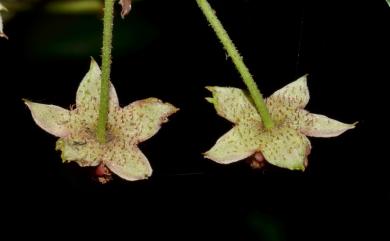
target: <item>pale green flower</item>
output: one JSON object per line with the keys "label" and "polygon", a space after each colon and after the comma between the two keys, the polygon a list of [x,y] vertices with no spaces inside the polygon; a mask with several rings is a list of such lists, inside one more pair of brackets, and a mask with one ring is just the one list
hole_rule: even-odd
{"label": "pale green flower", "polygon": [[110,91],[109,110],[107,129],[107,143],[102,144],[97,141],[95,132],[97,124],[100,95],[101,72],[96,62],[92,60],[89,72],[85,76],[77,90],[75,107],[69,110],[53,105],[46,105],[27,101],[25,102],[31,111],[34,121],[43,129],[53,135],[59,137],[55,148],[62,151],[62,158],[64,162],[75,161],[81,166],[97,166],[103,164],[116,174],[124,179],[131,181],[144,179],[152,175],[152,169],[147,159],[137,145],[155,135],[163,123],[167,122],[167,117],[179,110],[169,103],[163,103],[158,99],[152,98],[136,101],[122,109],[119,105],[117,95],[114,87],[111,83]]}
{"label": "pale green flower", "polygon": [[266,104],[272,119],[275,123],[275,127],[269,130],[265,129],[259,115],[250,99],[243,90],[237,88],[219,87],[207,87],[213,94],[213,98],[206,98],[209,102],[213,103],[219,115],[236,124],[231,130],[221,137],[211,149],[205,153],[205,157],[219,163],[226,164],[238,161],[260,152],[269,163],[283,168],[287,168],[293,170],[304,170],[307,156],[311,148],[310,140],[305,136],[322,137],[330,137],[337,136],[347,130],[355,127],[355,124],[345,124],[322,115],[313,114],[303,109],[307,104],[309,100],[309,92],[307,86],[306,76],[304,76],[277,91],[266,100]]}
{"label": "pale green flower", "polygon": [[1,16],[1,12],[4,11],[8,10],[0,3],[0,37],[2,37],[6,38],[8,37],[4,34],[3,29],[3,21]]}

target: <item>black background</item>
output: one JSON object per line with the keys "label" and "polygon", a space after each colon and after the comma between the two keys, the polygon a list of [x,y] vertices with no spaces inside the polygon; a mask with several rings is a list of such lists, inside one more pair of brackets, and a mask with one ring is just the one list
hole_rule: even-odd
{"label": "black background", "polygon": [[153,96],[173,104],[181,109],[154,137],[140,145],[154,169],[154,175],[146,181],[126,182],[118,178],[106,185],[101,185],[92,180],[90,170],[80,168],[75,164],[62,164],[58,153],[54,149],[56,138],[44,132],[35,125],[28,110],[22,103],[21,98],[68,107],[73,103],[78,84],[88,69],[90,55],[99,60],[101,14],[75,15],[49,14],[39,5],[31,11],[18,13],[5,27],[10,40],[0,39],[0,68],[3,139],[1,159],[6,193],[2,198],[10,204],[8,224],[19,226],[46,223],[33,231],[43,233],[50,224],[61,230],[90,230],[91,234],[125,235],[130,238],[137,233],[144,237],[173,238],[232,238],[243,240],[347,239],[364,235],[371,239],[384,233],[384,229],[388,224],[390,195],[386,149],[388,136],[387,99],[387,83],[390,79],[389,58],[390,9],[384,1],[284,1],[262,0],[210,1],[239,49],[265,96],[308,72],[311,99],[307,109],[349,123],[359,121],[357,128],[333,139],[312,139],[313,149],[306,172],[294,172],[269,166],[262,170],[251,170],[245,162],[224,166],[203,158],[201,153],[210,148],[217,139],[231,127],[230,123],[215,114],[214,108],[203,99],[210,94],[203,87],[210,85],[244,87],[238,75],[194,1],[161,1],[145,0],[135,3],[129,17],[123,20],[116,16],[115,23],[112,80],[116,88],[122,106],[136,100]]}

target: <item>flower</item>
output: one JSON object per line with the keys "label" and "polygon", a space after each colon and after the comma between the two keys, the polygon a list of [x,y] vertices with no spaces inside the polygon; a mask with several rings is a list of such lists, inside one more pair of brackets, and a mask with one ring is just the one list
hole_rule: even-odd
{"label": "flower", "polygon": [[[4,34],[3,29],[3,21],[0,13],[0,38],[1,37],[7,38],[8,37]],[[0,2],[0,12],[2,11],[6,11],[7,10]]]}
{"label": "flower", "polygon": [[167,117],[179,110],[169,103],[162,103],[159,99],[151,98],[136,101],[123,108],[119,107],[118,98],[114,86],[110,83],[109,104],[109,111],[107,127],[107,143],[98,143],[95,132],[97,124],[100,93],[101,72],[96,62],[92,59],[90,69],[81,82],[77,90],[75,107],[69,110],[53,105],[48,105],[25,101],[31,112],[36,124],[49,133],[58,137],[56,149],[62,151],[62,160],[66,162],[75,161],[81,166],[98,166],[103,164],[114,173],[124,179],[131,181],[144,179],[152,175],[152,169],[147,159],[137,146],[141,142],[145,141],[157,133],[163,123],[167,122]]}
{"label": "flower", "polygon": [[260,152],[267,161],[272,164],[284,168],[295,170],[304,170],[307,163],[306,159],[311,149],[311,145],[309,139],[305,136],[320,137],[332,137],[337,136],[349,129],[355,128],[355,124],[346,124],[329,118],[325,116],[311,113],[303,109],[307,104],[309,100],[309,94],[306,76],[304,76],[277,91],[265,101],[271,117],[276,127],[269,129],[265,129],[262,123],[260,116],[251,100],[243,90],[237,88],[219,87],[206,87],[214,96],[210,98],[206,98],[209,102],[213,103],[216,110],[219,115],[236,124],[231,130],[217,140],[216,144],[208,151],[204,153],[205,157],[221,164],[227,164],[238,161]]}

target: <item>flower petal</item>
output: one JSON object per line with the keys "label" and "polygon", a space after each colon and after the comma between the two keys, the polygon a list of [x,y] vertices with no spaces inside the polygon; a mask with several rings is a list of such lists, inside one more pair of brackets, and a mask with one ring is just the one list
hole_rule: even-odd
{"label": "flower petal", "polygon": [[243,122],[233,128],[228,132],[218,139],[215,145],[208,151],[203,155],[207,158],[219,163],[223,164],[227,164],[235,162],[243,159],[253,154],[259,150],[259,143],[261,140],[259,137],[262,131],[261,126],[257,125],[256,126],[256,122]]}
{"label": "flower petal", "polygon": [[205,87],[213,93],[213,97],[206,99],[213,104],[218,114],[219,115],[234,123],[239,123],[239,122],[256,120],[261,122],[261,119],[250,99],[243,90],[237,88],[227,87]]}
{"label": "flower petal", "polygon": [[260,148],[261,152],[267,161],[268,162],[274,165],[282,168],[286,168],[292,170],[304,170],[305,166],[305,162],[306,156],[311,147],[310,146],[310,142],[307,137],[301,134],[297,131],[293,129],[285,127],[277,128],[277,127],[262,133],[261,137]]}
{"label": "flower petal", "polygon": [[104,161],[105,165],[114,173],[120,177],[126,180],[131,181],[141,180],[150,177],[152,173],[152,169],[147,159],[137,146],[134,145],[130,146],[125,142],[122,147],[118,146],[105,154]]}
{"label": "flower petal", "polygon": [[120,128],[120,132],[128,139],[130,136],[131,142],[135,141],[136,144],[140,142],[144,141],[148,139],[157,133],[161,127],[161,124],[168,121],[167,117],[174,113],[178,111],[178,109],[172,105],[168,103],[164,103],[160,100],[156,98],[147,98],[147,99],[136,101],[132,103],[124,108],[113,117],[115,119],[111,121],[113,128]]}
{"label": "flower petal", "polygon": [[304,75],[295,81],[287,85],[273,93],[266,101],[268,106],[277,106],[274,108],[278,108],[280,106],[284,106],[287,108],[297,109],[298,108],[303,108],[308,104],[310,98],[308,89],[307,84],[307,75]]}
{"label": "flower petal", "polygon": [[37,103],[25,100],[25,104],[27,105],[31,112],[33,118],[37,125],[47,132],[58,137],[62,137],[69,134],[68,124],[70,119],[70,115],[69,111],[65,109],[58,106],[53,105],[49,105]]}
{"label": "flower petal", "polygon": [[91,138],[86,138],[77,133],[80,136],[73,136],[69,138],[61,138],[57,141],[56,146],[56,150],[62,151],[61,157],[63,162],[67,162],[74,161],[83,167],[86,166],[97,166],[102,161],[101,158],[104,150],[98,142]]}
{"label": "flower petal", "polygon": [[278,102],[270,102],[266,101],[267,107],[270,114],[271,118],[275,123],[275,124],[280,126],[281,125],[285,126],[286,125],[293,125],[297,120],[297,109],[294,109],[288,106],[274,104]]}
{"label": "flower petal", "polygon": [[304,110],[301,110],[299,115],[300,119],[299,123],[299,128],[302,133],[308,136],[317,137],[333,137],[337,136],[350,129],[355,128],[356,123],[350,124],[343,123],[333,119],[327,117],[323,115],[315,114],[310,113]]}
{"label": "flower petal", "polygon": [[[90,69],[89,70],[81,82],[78,88],[76,96],[76,107],[82,110],[86,116],[90,116],[93,120],[97,119],[100,99],[101,77],[101,72],[99,67],[95,60],[91,59]],[[119,106],[118,99],[114,86],[110,82],[110,100],[109,98],[110,112],[114,108]]]}
{"label": "flower petal", "polygon": [[[1,37],[7,38],[8,37],[4,34],[3,29],[3,21],[0,13],[0,38]],[[0,2],[0,12],[2,11],[6,11],[7,10]]]}

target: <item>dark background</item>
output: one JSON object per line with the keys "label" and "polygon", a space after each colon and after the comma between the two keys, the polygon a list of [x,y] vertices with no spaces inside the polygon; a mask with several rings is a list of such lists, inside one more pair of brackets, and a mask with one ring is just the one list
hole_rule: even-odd
{"label": "dark background", "polygon": [[[143,0],[134,3],[132,12],[124,21],[119,18],[119,5],[116,10],[112,78],[122,106],[136,100],[153,96],[173,104],[181,109],[154,137],[140,145],[154,169],[154,175],[146,181],[126,182],[118,178],[105,185],[100,185],[91,178],[91,170],[79,168],[76,164],[63,164],[54,148],[56,138],[46,133],[35,125],[28,110],[22,103],[21,98],[68,107],[74,102],[77,86],[88,69],[90,55],[99,61],[101,36],[101,13],[83,14],[56,14],[47,12],[42,2],[28,11],[20,12],[4,25],[10,40],[0,39],[0,71],[3,130],[2,155],[6,209],[11,212],[6,222],[13,226],[43,224],[33,232],[42,233],[50,224],[60,229],[89,230],[96,234],[118,235],[166,238],[232,238],[243,240],[347,239],[364,236],[372,240],[383,235],[388,222],[390,195],[386,149],[388,136],[387,101],[387,83],[390,79],[389,58],[390,9],[384,1],[285,1],[263,0],[210,1],[235,42],[265,96],[308,72],[311,99],[307,109],[349,123],[359,121],[357,128],[333,139],[311,138],[313,148],[306,172],[294,172],[269,166],[262,170],[251,170],[245,161],[225,166],[203,158],[201,154],[212,146],[215,141],[231,127],[203,98],[210,94],[203,88],[208,85],[244,87],[238,75],[194,1],[164,1]],[[65,227],[57,221],[69,220]]]}

